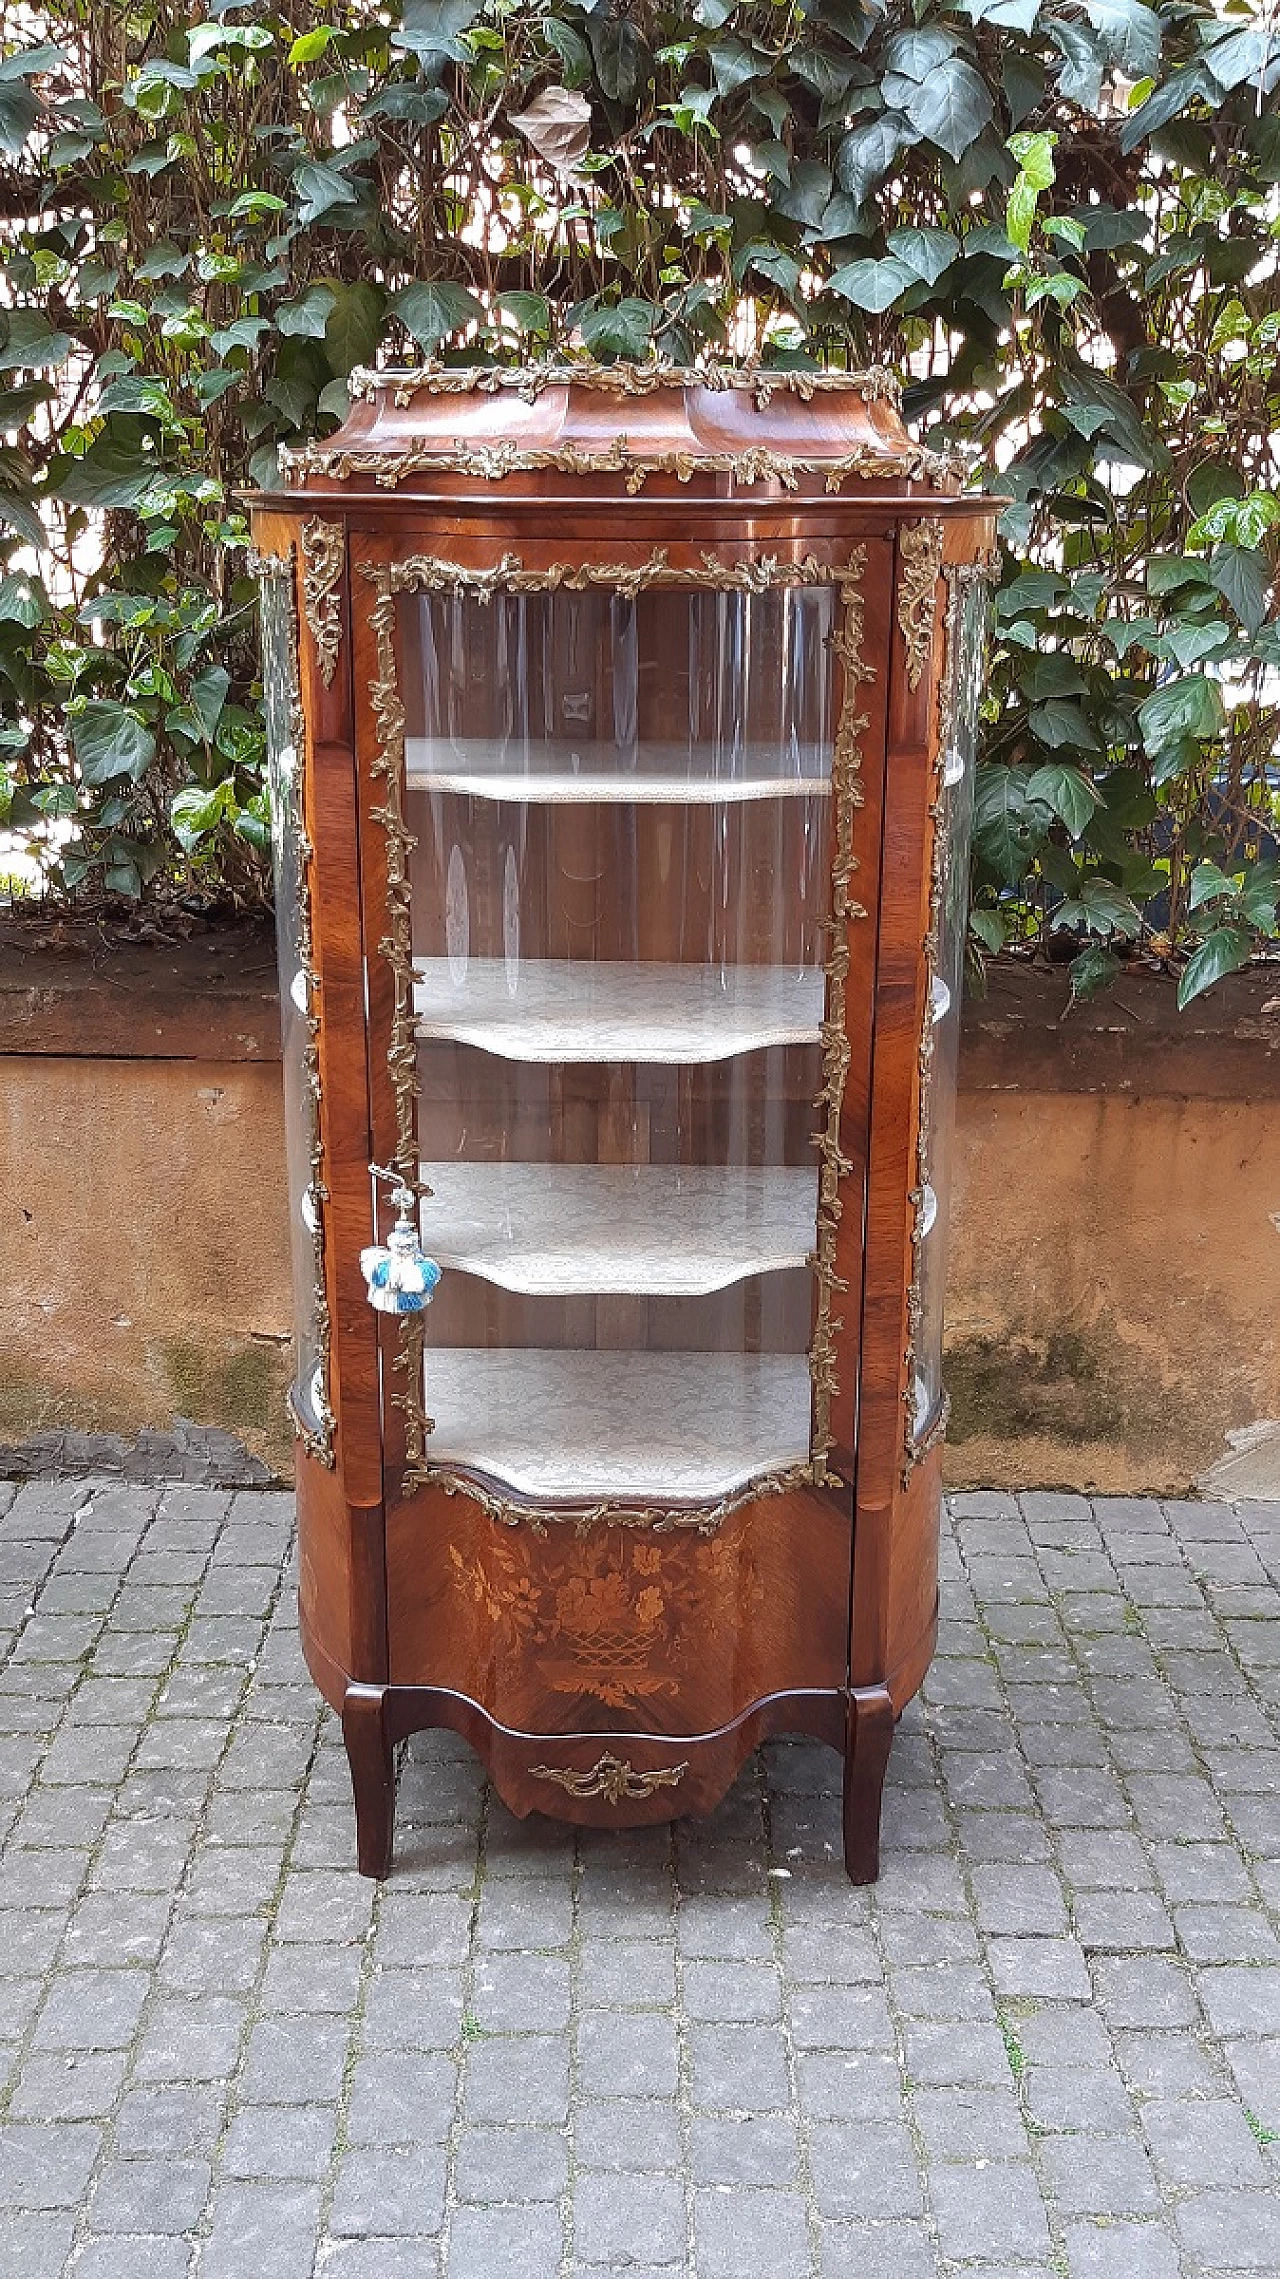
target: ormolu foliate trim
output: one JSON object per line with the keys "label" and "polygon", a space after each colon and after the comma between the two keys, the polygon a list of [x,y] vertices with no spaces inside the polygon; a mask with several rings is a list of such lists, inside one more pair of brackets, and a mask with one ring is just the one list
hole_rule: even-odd
{"label": "ormolu foliate trim", "polygon": [[897,623],[906,654],[907,683],[913,692],[917,689],[932,650],[936,588],[941,565],[944,543],[943,523],[935,516],[902,527],[899,538],[899,578],[897,604]]}
{"label": "ormolu foliate trim", "polygon": [[843,670],[842,699],[832,758],[833,847],[825,1015],[820,1034],[824,1084],[815,1104],[826,1112],[815,1142],[821,1162],[814,1262],[817,1301],[809,1359],[813,1396],[809,1462],[758,1476],[737,1495],[706,1504],[639,1507],[625,1503],[541,1506],[496,1496],[469,1472],[431,1467],[426,1444],[433,1425],[422,1400],[424,1340],[421,1316],[403,1316],[397,1368],[405,1374],[405,1388],[393,1396],[407,1417],[405,1495],[430,1482],[472,1498],[499,1524],[531,1526],[615,1524],[714,1533],[731,1511],[758,1497],[810,1485],[839,1488],[847,1485],[829,1465],[831,1408],[836,1389],[834,1294],[847,1286],[834,1271],[841,1181],[852,1169],[840,1146],[840,1121],[851,1053],[845,1030],[845,988],[849,967],[847,924],[867,914],[851,895],[854,814],[862,802],[860,738],[867,725],[859,691],[874,675],[862,658],[864,627],[861,585],[867,550],[859,545],[843,565],[770,556],[726,561],[706,550],[692,568],[673,564],[662,547],[637,564],[612,562],[558,563],[531,570],[515,552],[482,570],[429,554],[357,566],[376,590],[372,616],[378,671],[370,690],[377,748],[372,772],[386,784],[386,800],[373,814],[384,830],[387,850],[388,931],[378,948],[392,968],[395,983],[388,1060],[395,1103],[397,1169],[421,1193],[415,1127],[416,1078],[409,856],[416,842],[405,821],[405,713],[396,675],[395,602],[400,592],[443,592],[489,600],[497,593],[579,592],[598,587],[632,596],[655,587],[760,593],[776,588],[835,587],[841,606],[834,646]]}
{"label": "ormolu foliate trim", "polygon": [[587,360],[516,366],[483,365],[451,366],[431,361],[421,367],[379,370],[356,366],[348,380],[351,400],[371,401],[388,392],[397,408],[407,408],[417,394],[447,395],[515,393],[531,404],[548,388],[574,387],[619,398],[644,398],[666,388],[699,388],[721,393],[730,390],[750,393],[758,408],[765,408],[775,394],[792,394],[806,402],[823,392],[856,392],[866,401],[900,401],[901,384],[892,369],[883,365],[850,372],[763,368],[759,364],[683,366],[657,359],[640,364],[625,361],[605,366]]}
{"label": "ormolu foliate trim", "polygon": [[571,444],[534,450],[506,442],[449,446],[423,440],[401,450],[387,450],[372,445],[335,447],[316,441],[299,448],[281,447],[279,458],[283,478],[292,484],[313,476],[336,483],[368,478],[378,488],[391,490],[419,475],[455,474],[491,483],[512,475],[550,471],[582,477],[622,473],[628,495],[637,495],[651,477],[668,475],[685,485],[704,475],[727,475],[742,487],[775,481],[786,492],[796,492],[803,477],[821,479],[826,495],[839,495],[846,482],[905,479],[941,483],[963,471],[960,462],[914,442],[896,453],[865,444],[839,456],[796,455],[758,445],[738,452],[634,451],[624,433],[599,452]]}
{"label": "ormolu foliate trim", "polygon": [[539,1765],[530,1767],[530,1777],[556,1783],[570,1796],[579,1799],[600,1799],[610,1806],[619,1806],[625,1801],[645,1800],[658,1791],[677,1787],[688,1769],[688,1760],[671,1767],[651,1770],[636,1770],[629,1761],[606,1751],[588,1771]]}
{"label": "ormolu foliate trim", "polygon": [[345,569],[346,550],[344,525],[313,516],[304,521],[301,528],[303,564],[303,606],[306,622],[316,647],[322,684],[327,688],[333,684],[341,639],[342,611],[340,588]]}

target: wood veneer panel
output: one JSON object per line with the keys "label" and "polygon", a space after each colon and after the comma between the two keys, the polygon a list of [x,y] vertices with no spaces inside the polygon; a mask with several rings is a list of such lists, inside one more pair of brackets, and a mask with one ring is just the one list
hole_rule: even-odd
{"label": "wood veneer panel", "polygon": [[542,1735],[627,1728],[659,1734],[710,1732],[773,1693],[845,1683],[850,1529],[836,1498],[804,1493],[762,1500],[726,1518],[717,1536],[598,1526],[581,1535],[560,1523],[544,1534],[496,1525],[472,1500],[428,1488],[390,1512],[387,1535],[391,1682],[443,1687],[467,1694],[503,1722]]}

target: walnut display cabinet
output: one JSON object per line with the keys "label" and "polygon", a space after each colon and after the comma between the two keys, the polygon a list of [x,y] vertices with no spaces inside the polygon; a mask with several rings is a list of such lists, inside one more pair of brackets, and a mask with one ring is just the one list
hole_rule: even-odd
{"label": "walnut display cabinet", "polygon": [[843,1753],[847,1869],[859,1881],[877,1874],[881,1788],[895,1719],[924,1677],[936,1634],[944,1250],[969,828],[992,507],[904,431],[886,375],[574,366],[354,374],[352,414],[337,436],[286,458],[284,488],[253,501],[270,731],[298,1348],[295,1390],[303,1643],[317,1684],[344,1721],[363,1870],[380,1876],[391,1862],[395,1743],[431,1725],[466,1735],[509,1808],[617,1828],[708,1811],[766,1735],[814,1735]]}

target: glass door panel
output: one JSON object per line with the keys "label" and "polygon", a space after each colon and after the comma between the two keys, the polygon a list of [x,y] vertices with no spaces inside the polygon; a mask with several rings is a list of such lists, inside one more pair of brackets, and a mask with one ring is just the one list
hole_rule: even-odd
{"label": "glass door panel", "polygon": [[912,1430],[917,1439],[927,1434],[942,1411],[942,1348],[953,1137],[960,1038],[960,1010],[968,916],[969,856],[973,810],[979,699],[981,694],[987,608],[986,578],[957,572],[949,624],[949,646],[936,858],[936,947],[931,988],[932,1037],[923,1157],[927,1173],[919,1214],[918,1321],[912,1401]]}
{"label": "glass door panel", "polygon": [[615,1499],[702,1503],[810,1461],[818,1124],[829,934],[833,588],[756,593],[676,591],[401,596],[399,630],[406,718],[406,821],[417,842],[411,860],[415,1020],[423,1241],[446,1272],[427,1323],[428,1464],[475,1472],[536,1503]]}

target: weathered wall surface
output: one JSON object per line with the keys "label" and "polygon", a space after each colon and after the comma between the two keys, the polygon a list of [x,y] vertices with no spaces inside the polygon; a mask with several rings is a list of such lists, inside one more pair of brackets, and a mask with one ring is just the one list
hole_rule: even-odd
{"label": "weathered wall surface", "polygon": [[[1248,975],[1178,1020],[1167,984],[1137,976],[1101,1005],[1063,1017],[1066,989],[1056,974],[997,971],[986,999],[968,1006],[956,1145],[947,1368],[954,1409],[946,1475],[951,1483],[1182,1492],[1226,1450],[1226,1435],[1280,1416],[1280,976]],[[172,1429],[175,1418],[228,1429],[280,1474],[291,1462],[284,1411],[290,1303],[278,1050],[270,944],[260,936],[82,959],[0,950],[0,1449],[59,1426],[123,1434]]]}
{"label": "weathered wall surface", "polygon": [[50,950],[22,939],[0,951],[0,1444],[20,1444],[62,1428],[132,1437],[149,1427],[169,1432],[176,1418],[225,1427],[280,1475],[291,1467],[291,1441],[284,1414],[291,1312],[274,962],[269,935],[206,938],[169,949]]}

